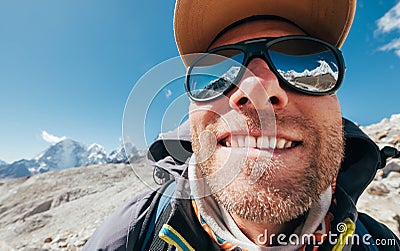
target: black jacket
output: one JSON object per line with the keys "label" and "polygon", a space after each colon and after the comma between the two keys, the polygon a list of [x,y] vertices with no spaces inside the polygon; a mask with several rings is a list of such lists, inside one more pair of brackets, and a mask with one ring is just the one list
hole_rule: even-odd
{"label": "black jacket", "polygon": [[[165,224],[169,226],[195,250],[221,250],[219,246],[207,235],[197,220],[189,199],[172,199],[162,215],[155,217],[156,211],[162,193],[155,191],[149,191],[136,196],[112,214],[94,234],[86,244],[83,250],[175,250],[176,246],[166,243],[158,237],[160,228]],[[359,197],[374,177],[377,170],[385,165],[386,161],[376,144],[353,123],[343,119],[346,140],[345,157],[338,176],[335,194],[338,206],[332,204],[330,210],[335,216],[331,226],[335,226],[346,219],[350,219],[356,226],[356,233],[360,235],[368,234],[372,236],[370,240],[371,245],[364,245],[361,241],[360,245],[353,245],[351,250],[400,250],[400,243],[398,238],[385,226],[365,214],[357,212],[355,205]],[[165,170],[170,174],[177,177],[183,174],[186,167],[186,161],[191,155],[188,127],[184,126],[153,143],[149,150],[148,158],[154,161],[156,167]],[[190,193],[186,184],[177,179],[175,193]],[[374,246],[378,239],[390,240],[391,245],[379,246]],[[333,246],[326,241],[318,250],[332,250]],[[156,217],[162,223],[150,228],[151,232],[147,234],[150,224]],[[330,230],[339,236],[338,231],[334,228]],[[187,198],[189,194],[181,195],[180,198]],[[185,247],[178,247],[182,249],[186,251]],[[146,242],[146,247],[142,245]]]}

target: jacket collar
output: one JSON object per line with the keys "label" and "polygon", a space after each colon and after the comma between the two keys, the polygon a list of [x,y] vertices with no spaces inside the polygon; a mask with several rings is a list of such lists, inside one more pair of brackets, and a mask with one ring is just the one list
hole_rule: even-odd
{"label": "jacket collar", "polygon": [[368,185],[374,178],[378,168],[380,168],[382,163],[380,152],[378,146],[357,126],[352,122],[343,118],[345,141],[345,157],[338,175],[337,184],[341,186],[343,189],[352,199],[356,203],[359,197]]}

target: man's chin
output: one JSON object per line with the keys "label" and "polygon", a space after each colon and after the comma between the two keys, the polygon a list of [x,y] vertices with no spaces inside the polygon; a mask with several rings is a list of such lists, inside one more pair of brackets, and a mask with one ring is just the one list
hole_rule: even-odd
{"label": "man's chin", "polygon": [[[318,180],[311,180],[304,174],[306,169],[311,167],[304,165],[300,165],[298,160],[296,165],[271,155],[271,152],[249,151],[244,149],[233,148],[217,149],[211,159],[214,161],[207,161],[197,165],[205,176],[214,197],[229,213],[237,215],[246,220],[257,222],[271,223],[278,224],[290,221],[305,213],[310,207],[310,205],[318,199],[318,191],[315,190],[315,186]],[[310,182],[315,184],[310,186]]]}
{"label": "man's chin", "polygon": [[308,211],[312,203],[311,198],[307,195],[293,194],[289,195],[285,193],[281,193],[278,189],[273,189],[271,184],[267,190],[265,187],[259,189],[259,184],[255,184],[249,187],[246,183],[243,183],[243,187],[236,183],[236,188],[232,189],[228,187],[225,189],[213,194],[213,197],[232,215],[234,215],[248,221],[272,224],[280,224],[294,220]]}

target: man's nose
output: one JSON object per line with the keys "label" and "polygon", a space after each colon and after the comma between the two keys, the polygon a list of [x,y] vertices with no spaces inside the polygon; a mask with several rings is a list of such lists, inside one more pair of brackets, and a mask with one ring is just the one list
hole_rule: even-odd
{"label": "man's nose", "polygon": [[238,86],[229,98],[230,107],[234,109],[239,109],[245,106],[254,106],[255,109],[269,109],[271,104],[275,110],[287,106],[288,100],[287,92],[280,86],[278,78],[275,75],[264,60],[260,58],[255,58],[248,64],[247,69]]}

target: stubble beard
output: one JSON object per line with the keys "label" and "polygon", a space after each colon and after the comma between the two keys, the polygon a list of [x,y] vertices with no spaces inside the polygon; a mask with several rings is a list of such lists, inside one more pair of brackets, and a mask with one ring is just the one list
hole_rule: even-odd
{"label": "stubble beard", "polygon": [[[310,209],[311,205],[317,201],[322,192],[328,188],[336,177],[344,154],[344,148],[343,129],[341,121],[333,124],[323,124],[313,125],[316,123],[303,118],[292,116],[275,117],[277,128],[295,128],[302,132],[305,140],[301,146],[306,149],[305,153],[301,158],[297,166],[288,166],[278,157],[262,157],[255,160],[246,158],[237,163],[238,167],[222,166],[217,163],[222,163],[215,154],[206,153],[209,157],[196,165],[202,173],[211,189],[212,195],[229,213],[252,222],[279,224],[298,218]],[[193,125],[191,129],[193,150],[196,155],[205,156],[200,147],[202,145],[204,149],[215,149],[215,142],[205,142],[204,138],[201,143],[198,136],[202,133]],[[220,175],[211,175],[222,169],[238,171],[236,176],[228,181]],[[255,180],[251,177],[255,172],[260,176]],[[213,130],[211,125],[207,130]]]}

